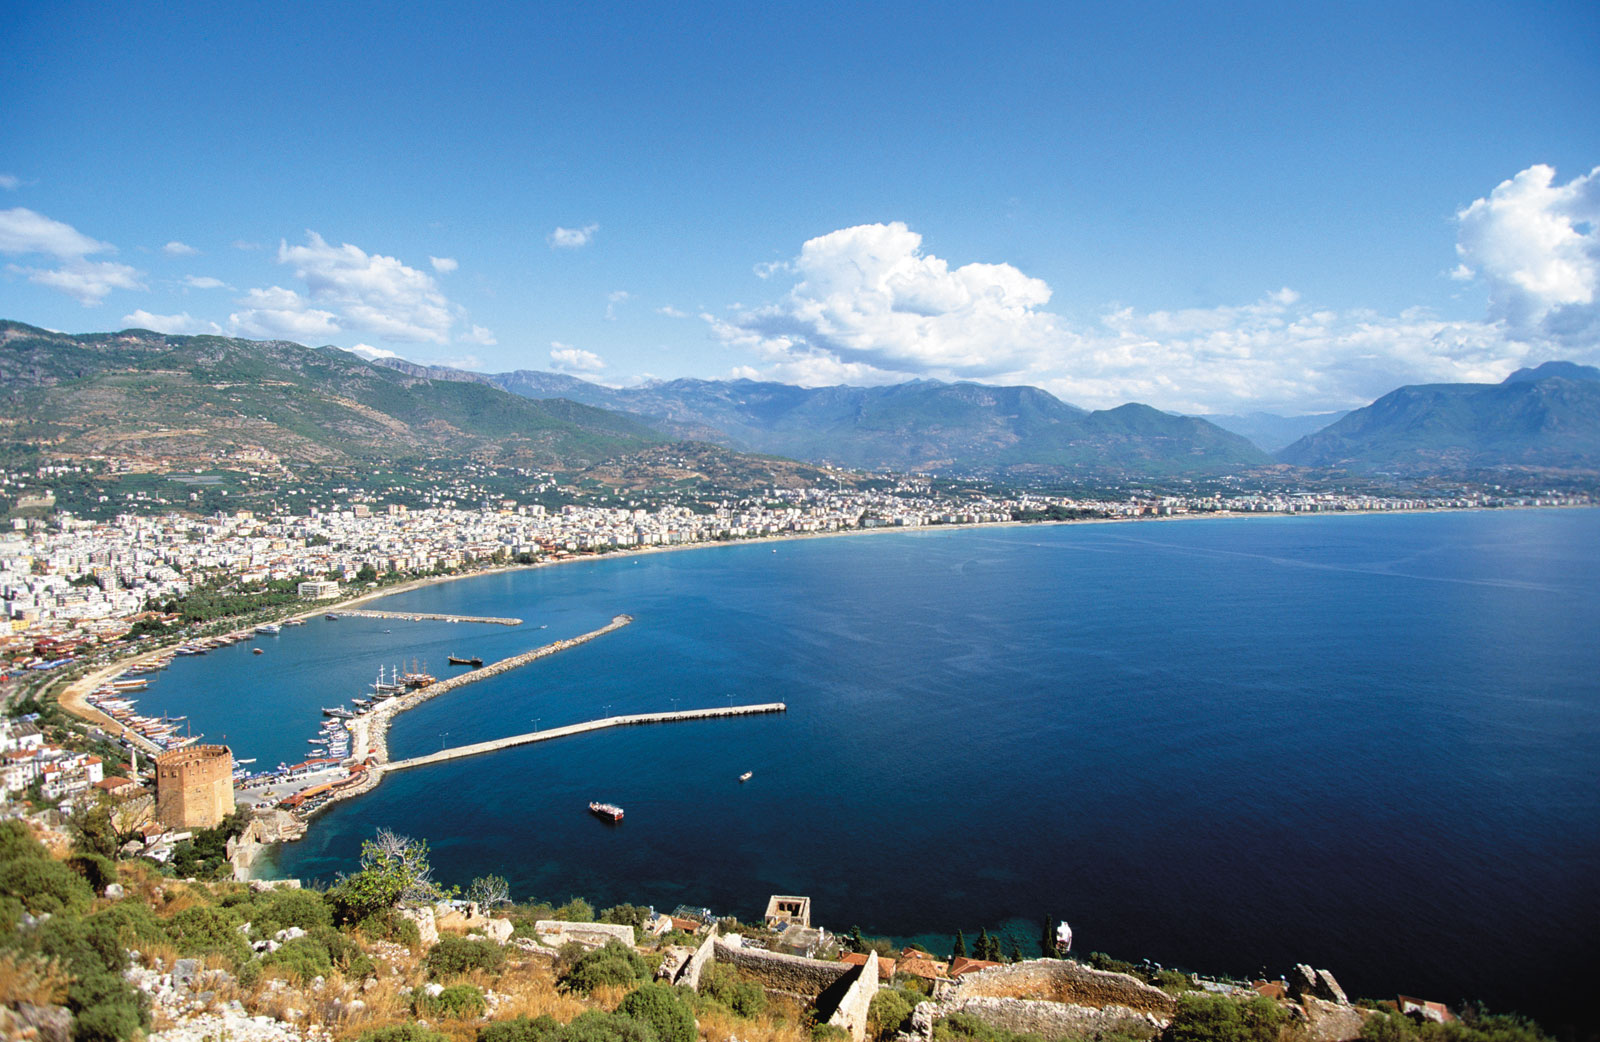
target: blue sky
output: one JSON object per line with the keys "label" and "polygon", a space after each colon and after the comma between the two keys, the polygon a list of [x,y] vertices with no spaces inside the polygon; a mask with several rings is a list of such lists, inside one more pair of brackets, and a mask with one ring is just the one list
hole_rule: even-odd
{"label": "blue sky", "polygon": [[1560,357],[1600,363],[1600,15],[1593,3],[1444,4],[288,5],[7,4],[0,22],[11,56],[0,82],[0,316],[73,332],[149,328],[291,339],[487,370],[556,369],[622,385],[646,378],[756,376],[810,384],[891,382],[917,377],[1035,384],[1087,407],[1137,400],[1181,411],[1311,411],[1358,405],[1406,381],[1498,378],[1519,365]]}

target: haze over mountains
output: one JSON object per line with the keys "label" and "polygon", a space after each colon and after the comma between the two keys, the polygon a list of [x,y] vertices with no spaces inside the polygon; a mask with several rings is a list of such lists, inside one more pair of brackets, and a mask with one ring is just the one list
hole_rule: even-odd
{"label": "haze over mountains", "polygon": [[[1519,371],[1502,383],[1405,386],[1346,416],[1278,417],[1263,414],[1209,419],[1168,414],[1137,403],[1090,413],[1034,387],[917,381],[889,386],[804,388],[770,381],[678,379],[621,390],[549,372],[474,373],[386,358],[374,363],[336,348],[309,348],[288,342],[163,335],[144,330],[74,336],[0,321],[0,415],[12,443],[54,447],[63,452],[146,454],[217,460],[262,449],[283,459],[341,463],[373,457],[460,457],[558,469],[587,468],[675,442],[696,441],[729,450],[858,468],[1026,479],[1116,475],[1162,477],[1246,472],[1279,464],[1369,476],[1419,477],[1502,469],[1588,473],[1600,472],[1600,369],[1559,361]],[[1273,456],[1236,430],[1274,445],[1302,433]]]}

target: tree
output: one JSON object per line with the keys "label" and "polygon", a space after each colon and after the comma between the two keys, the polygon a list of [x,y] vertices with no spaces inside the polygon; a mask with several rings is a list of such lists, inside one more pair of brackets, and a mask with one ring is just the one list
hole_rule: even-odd
{"label": "tree", "polygon": [[433,880],[426,843],[379,828],[374,840],[364,841],[360,860],[361,870],[339,882],[327,895],[340,922],[356,922],[396,906],[403,901],[430,903],[445,899],[452,893]]}
{"label": "tree", "polygon": [[848,940],[850,946],[852,951],[858,953],[864,952],[866,948],[866,943],[863,937],[859,926],[852,926]]}
{"label": "tree", "polygon": [[987,932],[986,928],[982,928],[979,937],[974,946],[974,958],[987,961],[991,959],[991,939]]}
{"label": "tree", "polygon": [[466,897],[478,904],[479,908],[486,911],[502,904],[510,902],[509,884],[505,878],[492,874],[486,876],[475,878],[467,888]]}
{"label": "tree", "polygon": [[1052,924],[1054,920],[1049,916],[1045,916],[1042,921],[1043,925],[1040,940],[1041,956],[1049,957],[1055,954],[1055,929]]}
{"label": "tree", "polygon": [[1164,1042],[1276,1042],[1281,1025],[1286,1021],[1287,1015],[1271,1001],[1258,997],[1245,1002],[1214,995],[1193,995],[1180,998],[1176,1015],[1162,1036]]}
{"label": "tree", "polygon": [[1015,963],[1023,961],[1023,954],[1020,948],[1020,943],[1013,939],[1008,957],[1008,961]]}
{"label": "tree", "polygon": [[912,1014],[913,1006],[900,991],[890,988],[882,988],[871,999],[868,1012],[868,1030],[871,1035],[878,1038],[892,1037]]}
{"label": "tree", "polygon": [[963,931],[959,929],[956,933],[951,956],[952,960],[959,957],[966,957],[968,953]]}

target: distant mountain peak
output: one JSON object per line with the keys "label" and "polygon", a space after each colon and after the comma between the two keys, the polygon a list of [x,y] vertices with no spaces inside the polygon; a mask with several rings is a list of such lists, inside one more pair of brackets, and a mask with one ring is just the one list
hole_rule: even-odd
{"label": "distant mountain peak", "polygon": [[1531,382],[1548,378],[1558,378],[1570,380],[1600,382],[1600,368],[1562,360],[1552,360],[1535,367],[1525,367],[1517,370],[1508,376],[1502,383],[1509,384]]}

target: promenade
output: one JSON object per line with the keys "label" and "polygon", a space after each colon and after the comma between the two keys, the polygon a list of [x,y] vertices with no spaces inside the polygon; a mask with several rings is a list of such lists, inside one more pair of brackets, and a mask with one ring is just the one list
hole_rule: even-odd
{"label": "promenade", "polygon": [[757,704],[655,713],[620,715],[441,750],[433,753],[388,763],[382,768],[385,773],[433,764],[496,751],[507,748],[615,727],[786,712],[786,703],[777,702]]}
{"label": "promenade", "polygon": [[511,626],[521,625],[523,620],[519,618],[485,617],[409,611],[395,611],[343,608],[327,613],[343,617],[358,617],[410,621],[439,621],[477,623]]}

